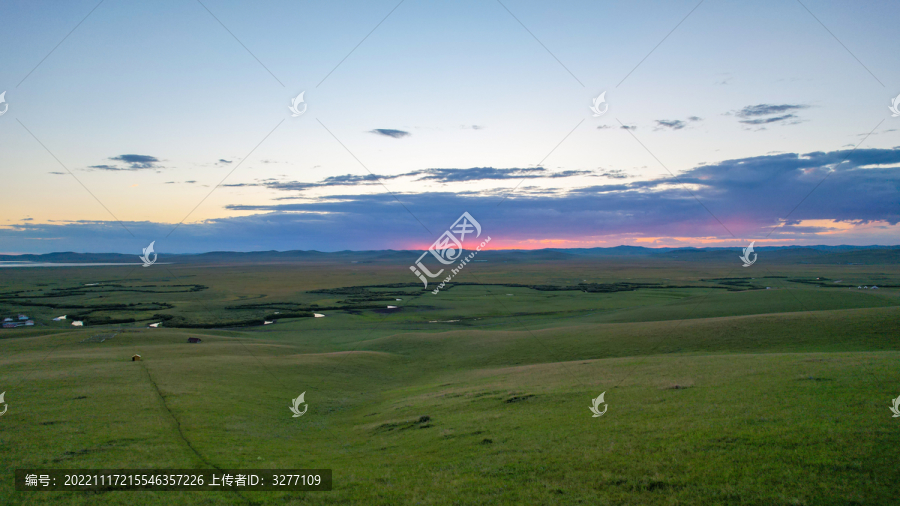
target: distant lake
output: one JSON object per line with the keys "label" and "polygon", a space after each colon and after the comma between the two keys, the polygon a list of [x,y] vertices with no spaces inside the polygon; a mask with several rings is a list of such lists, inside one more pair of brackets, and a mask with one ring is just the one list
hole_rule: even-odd
{"label": "distant lake", "polygon": [[[142,263],[64,263],[42,262],[10,261],[0,261],[0,268],[25,267],[81,267],[104,266],[139,266],[144,264]],[[172,263],[159,263],[153,265],[166,265]]]}

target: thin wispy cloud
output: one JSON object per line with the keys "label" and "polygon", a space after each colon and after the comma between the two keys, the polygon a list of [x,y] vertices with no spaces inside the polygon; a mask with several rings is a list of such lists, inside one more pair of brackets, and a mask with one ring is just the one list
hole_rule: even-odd
{"label": "thin wispy cloud", "polygon": [[685,121],[677,120],[656,120],[656,122],[659,127],[663,127],[675,130],[683,129],[686,125]]}
{"label": "thin wispy cloud", "polygon": [[393,129],[374,129],[369,132],[376,134],[393,138],[401,138],[412,135],[409,132],[401,130]]}
{"label": "thin wispy cloud", "polygon": [[611,179],[625,179],[631,177],[622,170],[620,169],[601,169],[593,174],[593,175],[597,177],[603,177]]}
{"label": "thin wispy cloud", "polygon": [[747,106],[734,114],[742,120],[738,121],[743,124],[752,125],[763,125],[775,123],[779,123],[794,124],[799,122],[799,118],[794,112],[809,108],[809,105],[795,104],[783,104],[779,105],[763,104]]}
{"label": "thin wispy cloud", "polygon": [[109,160],[119,161],[127,164],[129,169],[148,169],[156,167],[159,159],[153,156],[132,154],[124,154],[114,157],[110,157]]}
{"label": "thin wispy cloud", "polygon": [[593,172],[589,170],[569,170],[554,172],[542,167],[528,168],[509,168],[476,167],[467,169],[451,168],[431,168],[394,175],[386,175],[370,174],[360,175],[350,174],[328,177],[318,182],[287,181],[272,179],[260,180],[254,183],[236,183],[222,185],[228,187],[236,187],[259,186],[275,190],[290,191],[302,191],[315,188],[350,186],[378,185],[384,181],[406,178],[412,181],[423,181],[443,183],[457,183],[477,181],[532,179],[552,179],[591,175]]}
{"label": "thin wispy cloud", "polygon": [[107,158],[110,160],[123,163],[121,164],[100,164],[88,166],[88,169],[108,171],[135,171],[159,168],[159,159],[153,156],[132,154],[126,154]]}
{"label": "thin wispy cloud", "polygon": [[444,183],[470,181],[517,179],[552,178],[568,177],[591,174],[591,171],[585,171],[571,170],[559,172],[551,172],[544,168],[507,168],[478,167],[465,169],[439,169],[435,168],[418,171],[407,174],[411,176],[418,175],[418,180],[430,180]]}
{"label": "thin wispy cloud", "polygon": [[701,118],[695,116],[691,116],[684,120],[656,120],[657,127],[653,130],[671,129],[669,130],[679,130],[685,128],[691,122],[701,121]]}

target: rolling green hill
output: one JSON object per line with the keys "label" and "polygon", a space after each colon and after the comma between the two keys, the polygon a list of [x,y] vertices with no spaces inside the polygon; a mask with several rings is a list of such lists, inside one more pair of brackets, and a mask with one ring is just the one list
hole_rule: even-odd
{"label": "rolling green hill", "polygon": [[[435,296],[414,283],[404,265],[301,262],[259,265],[175,265],[129,271],[124,267],[13,269],[2,279],[0,312],[30,311],[38,326],[0,331],[0,384],[9,410],[0,420],[0,504],[23,505],[442,504],[746,504],[751,505],[890,504],[896,494],[898,421],[887,408],[900,391],[900,289],[900,271],[892,265],[862,266],[785,265],[735,271],[733,263],[692,265],[676,261],[586,259],[521,266],[487,262],[466,269],[457,284]],[[13,471],[24,468],[333,468],[335,489],[329,492],[176,492],[26,493],[13,491]],[[50,317],[87,310],[101,322],[78,329]],[[294,419],[287,407],[303,391],[310,411]],[[607,413],[591,417],[591,400],[604,392]],[[146,328],[156,314],[172,315],[160,328]],[[886,285],[880,291],[857,290],[855,282]],[[279,316],[308,310],[326,317]],[[207,323],[213,328],[182,328],[177,323]],[[135,322],[103,324],[102,316]],[[202,337],[202,344],[187,344],[187,337]],[[277,311],[276,324],[260,324]]]}

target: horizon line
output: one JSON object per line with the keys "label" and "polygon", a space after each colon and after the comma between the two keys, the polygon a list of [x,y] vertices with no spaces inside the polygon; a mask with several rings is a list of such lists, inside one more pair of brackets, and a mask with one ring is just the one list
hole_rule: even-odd
{"label": "horizon line", "polygon": [[[690,246],[639,246],[622,244],[622,245],[605,247],[599,246],[591,247],[559,248],[537,248],[533,249],[513,248],[501,248],[483,249],[483,252],[494,251],[527,252],[550,251],[587,250],[598,250],[624,248],[628,248],[652,250],[676,250],[683,249],[706,250],[717,250],[738,248],[741,246],[710,246],[706,247]],[[409,249],[343,250],[325,251],[312,249],[308,250],[299,249],[283,250],[270,250],[237,251],[233,250],[214,250],[191,253],[164,253],[168,255],[199,255],[215,253],[232,253],[236,254],[305,252],[326,254],[337,253],[401,252],[417,252],[428,251],[428,249]],[[851,245],[847,244],[835,245],[799,245],[789,245],[755,246],[758,249],[809,248],[899,248],[900,244],[892,245],[875,244],[867,245]],[[55,251],[47,253],[22,253],[0,252],[0,256],[41,256],[61,254],[92,255],[130,255],[134,253],[106,252]]]}

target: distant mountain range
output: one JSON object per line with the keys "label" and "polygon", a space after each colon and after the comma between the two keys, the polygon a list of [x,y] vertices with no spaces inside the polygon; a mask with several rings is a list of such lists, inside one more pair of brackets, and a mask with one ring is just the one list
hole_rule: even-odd
{"label": "distant mountain range", "polygon": [[[649,248],[633,246],[619,246],[607,248],[591,248],[481,251],[476,260],[514,262],[559,261],[593,258],[641,258],[694,262],[722,262],[737,261],[741,251],[739,247],[723,248]],[[354,251],[327,252],[295,250],[287,251],[228,252],[222,251],[193,254],[173,254],[159,253],[159,262],[185,264],[317,262],[341,261],[362,263],[371,262],[392,262],[411,263],[417,259],[422,251],[398,250]],[[837,264],[900,264],[900,246],[877,246],[805,246],[757,247],[756,252],[768,261],[783,263]],[[56,252],[44,254],[0,255],[0,262],[76,263],[141,263],[137,254]]]}

